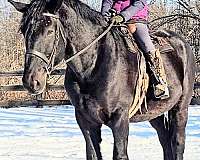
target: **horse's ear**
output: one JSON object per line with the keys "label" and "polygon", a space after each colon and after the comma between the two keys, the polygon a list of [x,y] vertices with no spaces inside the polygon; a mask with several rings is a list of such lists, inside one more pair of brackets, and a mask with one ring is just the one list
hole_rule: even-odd
{"label": "horse's ear", "polygon": [[46,10],[53,14],[54,14],[58,11],[62,4],[63,0],[47,0],[47,3]]}
{"label": "horse's ear", "polygon": [[24,12],[28,9],[29,5],[29,4],[22,3],[20,2],[16,2],[12,0],[8,0],[8,2],[9,2],[14,6],[16,10],[23,13]]}

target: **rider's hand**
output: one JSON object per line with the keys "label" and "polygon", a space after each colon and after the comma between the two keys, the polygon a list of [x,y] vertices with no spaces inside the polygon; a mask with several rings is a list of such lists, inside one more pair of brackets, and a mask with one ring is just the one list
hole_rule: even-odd
{"label": "rider's hand", "polygon": [[124,22],[125,22],[125,18],[121,15],[119,14],[113,17],[111,17],[111,21],[115,23],[116,24],[120,24]]}

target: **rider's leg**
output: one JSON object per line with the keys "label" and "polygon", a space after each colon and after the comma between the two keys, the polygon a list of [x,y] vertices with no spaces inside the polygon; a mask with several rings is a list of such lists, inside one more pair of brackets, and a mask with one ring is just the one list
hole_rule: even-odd
{"label": "rider's leg", "polygon": [[154,94],[156,98],[158,98],[165,99],[169,97],[169,92],[167,83],[166,76],[162,60],[159,50],[155,48],[155,47],[150,37],[148,28],[147,24],[143,23],[136,23],[136,28],[137,28],[133,35],[136,41],[139,46],[143,51],[146,55],[147,60],[148,59],[150,66],[151,69],[154,74],[155,77],[158,83],[154,84]]}

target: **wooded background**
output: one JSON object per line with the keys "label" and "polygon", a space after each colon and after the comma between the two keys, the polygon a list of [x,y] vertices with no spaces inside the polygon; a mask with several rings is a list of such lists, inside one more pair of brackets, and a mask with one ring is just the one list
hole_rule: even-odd
{"label": "wooded background", "polygon": [[[161,29],[163,28],[172,30],[178,33],[184,37],[191,46],[194,52],[197,67],[196,78],[196,86],[194,89],[194,97],[200,97],[200,91],[199,87],[200,81],[200,23],[200,0],[149,0],[150,12],[149,25],[150,29]],[[5,71],[14,71],[18,70],[23,69],[24,53],[24,45],[23,38],[19,31],[19,24],[21,17],[21,13],[15,11],[15,9],[5,0],[0,0],[0,67],[1,65],[0,72]],[[0,91],[0,101],[15,100],[15,99],[22,100],[30,98],[33,98],[25,92],[16,92]],[[21,84],[21,78],[17,77],[9,76],[7,77],[0,77],[0,84],[3,85]],[[65,99],[67,97],[63,91],[57,91],[52,93],[48,92],[43,95],[43,97],[51,99],[54,98],[61,98]],[[101,0],[81,0],[90,6],[94,9],[100,11],[101,5]],[[63,77],[59,76],[53,76],[49,81],[50,84],[63,84]],[[17,0],[19,1],[28,3],[30,0]],[[65,68],[65,64],[62,64],[58,67]]]}

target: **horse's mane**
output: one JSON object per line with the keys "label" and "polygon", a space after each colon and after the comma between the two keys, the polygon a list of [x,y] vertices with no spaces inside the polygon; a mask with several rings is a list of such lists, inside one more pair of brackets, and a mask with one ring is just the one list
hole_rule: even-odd
{"label": "horse's mane", "polygon": [[46,0],[32,0],[29,5],[29,7],[25,13],[24,13],[22,18],[20,27],[21,31],[25,33],[31,24],[32,27],[33,26],[35,25],[37,19],[39,19],[39,18],[44,11],[45,9],[46,4]]}
{"label": "horse's mane", "polygon": [[66,5],[67,5],[73,8],[77,14],[79,14],[82,18],[90,20],[92,23],[102,25],[102,24],[104,21],[103,22],[103,17],[99,12],[92,9],[87,5],[82,2],[78,0],[64,0]]}
{"label": "horse's mane", "polygon": [[[38,20],[41,16],[41,15],[45,10],[46,4],[47,4],[46,0],[32,0],[29,5],[29,6],[28,10],[24,13],[22,18],[20,28],[23,33],[25,33],[31,24],[32,27],[33,26],[35,25],[37,19]],[[87,5],[78,0],[64,0],[64,3],[74,9],[76,13],[80,15],[82,18],[90,20],[93,23],[97,24],[102,25],[103,21],[102,15],[98,12],[92,9]]]}

